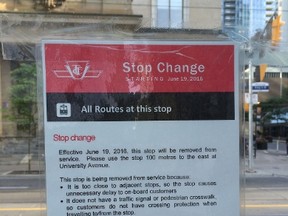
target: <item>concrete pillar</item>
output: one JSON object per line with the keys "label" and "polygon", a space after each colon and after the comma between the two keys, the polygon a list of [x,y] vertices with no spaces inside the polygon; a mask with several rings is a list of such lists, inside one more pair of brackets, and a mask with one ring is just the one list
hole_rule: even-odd
{"label": "concrete pillar", "polygon": [[1,83],[0,90],[0,103],[1,107],[0,114],[0,136],[11,136],[15,134],[15,124],[10,121],[5,115],[7,115],[11,108],[10,97],[11,82],[10,69],[10,61],[6,61],[2,59],[0,61],[0,85]]}

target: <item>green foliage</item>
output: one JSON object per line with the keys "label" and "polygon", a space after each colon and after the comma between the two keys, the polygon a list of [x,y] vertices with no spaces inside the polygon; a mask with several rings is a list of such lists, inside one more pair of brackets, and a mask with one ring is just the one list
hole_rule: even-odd
{"label": "green foliage", "polygon": [[278,120],[287,121],[287,119],[282,117],[287,113],[288,101],[288,88],[284,88],[283,91],[282,97],[272,98],[266,101],[261,103],[262,111],[263,115],[264,114],[262,118],[262,124],[263,124],[268,121],[273,120],[271,119]]}
{"label": "green foliage", "polygon": [[267,112],[269,112],[284,108],[284,107],[288,107],[288,88],[284,88],[283,90],[282,97],[278,97],[272,98],[266,101],[261,103],[262,111]]}
{"label": "green foliage", "polygon": [[16,123],[18,129],[29,133],[30,135],[35,134],[36,130],[37,122],[36,116],[37,112],[37,75],[36,68],[35,64],[21,63],[20,66],[11,72],[12,85],[11,88],[11,101],[13,114],[12,118]]}

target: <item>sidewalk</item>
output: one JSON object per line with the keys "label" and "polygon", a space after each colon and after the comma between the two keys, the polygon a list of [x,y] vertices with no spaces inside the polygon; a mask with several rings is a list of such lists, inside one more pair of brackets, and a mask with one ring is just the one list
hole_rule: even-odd
{"label": "sidewalk", "polygon": [[269,150],[257,150],[256,157],[257,158],[253,158],[252,169],[253,170],[248,170],[248,159],[246,159],[246,175],[249,176],[283,176],[288,177],[288,158],[286,154],[287,153],[283,151]]}

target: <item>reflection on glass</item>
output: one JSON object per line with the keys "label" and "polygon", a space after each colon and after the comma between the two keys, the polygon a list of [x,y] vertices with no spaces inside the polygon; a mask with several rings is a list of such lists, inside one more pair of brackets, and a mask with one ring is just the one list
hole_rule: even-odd
{"label": "reflection on glass", "polygon": [[162,28],[172,28],[170,27],[176,28],[180,28],[182,27],[183,17],[183,5],[182,0],[168,0],[170,1],[164,0],[158,0],[157,3],[157,26],[155,27]]}

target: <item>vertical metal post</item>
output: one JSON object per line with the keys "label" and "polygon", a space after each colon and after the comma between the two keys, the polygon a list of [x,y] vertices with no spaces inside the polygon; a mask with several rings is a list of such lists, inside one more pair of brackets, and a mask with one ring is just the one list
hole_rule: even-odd
{"label": "vertical metal post", "polygon": [[280,98],[282,98],[283,92],[283,78],[282,69],[282,65],[280,68]]}
{"label": "vertical metal post", "polygon": [[[249,154],[248,167],[251,172],[253,165],[253,111],[252,86],[253,79],[252,62],[252,52],[253,52],[251,44],[249,42],[249,150]],[[253,1],[250,1],[249,10],[250,10],[249,17],[249,22],[250,26],[252,26],[251,23],[253,20],[253,9],[252,11],[253,5]]]}
{"label": "vertical metal post", "polygon": [[279,152],[279,148],[280,136],[279,136],[276,143],[276,151]]}
{"label": "vertical metal post", "polygon": [[252,63],[251,58],[249,61],[249,147],[248,152],[249,150],[249,155],[248,166],[249,170],[252,170],[253,164],[253,110],[252,87],[253,76]]}

